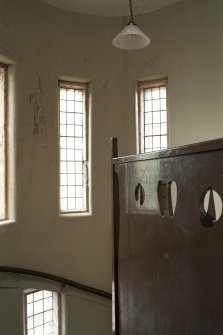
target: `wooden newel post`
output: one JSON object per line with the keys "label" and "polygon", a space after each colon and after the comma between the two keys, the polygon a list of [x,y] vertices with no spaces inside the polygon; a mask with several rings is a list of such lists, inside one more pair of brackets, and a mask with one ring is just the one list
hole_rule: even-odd
{"label": "wooden newel post", "polygon": [[112,209],[113,231],[112,241],[113,251],[113,260],[112,264],[113,268],[112,289],[112,335],[119,335],[119,310],[118,306],[119,302],[118,295],[118,246],[119,214],[119,196],[118,177],[115,171],[115,168],[113,162],[114,158],[118,157],[118,143],[117,138],[111,138],[111,153],[112,177],[111,175],[112,181]]}

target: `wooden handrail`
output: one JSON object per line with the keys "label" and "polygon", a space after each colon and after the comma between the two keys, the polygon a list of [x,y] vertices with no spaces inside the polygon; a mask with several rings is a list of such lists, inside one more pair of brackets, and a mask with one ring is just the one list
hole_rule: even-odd
{"label": "wooden handrail", "polygon": [[62,277],[57,276],[42,272],[26,269],[21,268],[4,266],[0,266],[0,272],[14,273],[19,274],[25,275],[32,276],[44,279],[55,281],[65,285],[79,289],[83,291],[97,295],[106,298],[110,300],[112,299],[112,295],[109,293],[105,291],[101,290],[85,285],[76,282],[71,280],[66,279]]}

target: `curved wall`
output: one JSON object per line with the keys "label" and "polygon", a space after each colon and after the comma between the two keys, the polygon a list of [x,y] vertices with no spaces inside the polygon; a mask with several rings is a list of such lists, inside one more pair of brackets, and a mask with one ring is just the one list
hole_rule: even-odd
{"label": "curved wall", "polygon": [[[15,140],[16,154],[15,172],[16,182],[15,223],[0,227],[0,265],[20,267],[50,273],[107,291],[111,291],[111,233],[112,229],[111,220],[110,147],[109,138],[113,136],[123,137],[123,126],[127,121],[124,111],[123,87],[125,82],[123,61],[119,51],[114,48],[111,43],[112,38],[121,27],[121,21],[73,14],[57,9],[35,0],[10,1],[2,0],[0,7],[0,54],[14,62],[10,81],[14,83],[14,95],[9,102],[9,109],[14,103],[15,131],[13,135]],[[88,217],[58,217],[58,145],[57,84],[58,78],[90,81],[91,95],[91,125],[92,183],[93,215]],[[33,131],[35,113],[40,110],[41,115],[37,135]]]}
{"label": "curved wall", "polygon": [[112,326],[111,321],[111,300],[99,296],[82,290],[77,289],[68,285],[64,285],[58,282],[37,277],[18,273],[0,272],[0,333],[5,335],[20,334],[24,334],[24,293],[26,289],[45,290],[56,292],[60,295],[59,304],[59,321],[61,325],[61,334],[71,335],[75,333],[84,334],[106,335],[111,334],[111,330]]}
{"label": "curved wall", "polygon": [[126,72],[127,91],[132,98],[127,107],[133,111],[134,107],[133,103],[136,81],[162,76],[168,76],[169,115],[170,129],[169,147],[172,147],[222,137],[222,129],[223,115],[222,111],[223,103],[222,87],[223,75],[222,59],[223,55],[222,36],[223,25],[222,16],[223,4],[221,0],[212,1],[206,0],[181,0],[179,3],[148,15],[137,18],[137,23],[148,35],[151,39],[150,47],[128,54],[128,65]]}

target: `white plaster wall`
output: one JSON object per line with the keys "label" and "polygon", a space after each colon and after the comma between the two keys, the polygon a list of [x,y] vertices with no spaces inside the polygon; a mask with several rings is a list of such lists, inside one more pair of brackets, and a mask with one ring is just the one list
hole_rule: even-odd
{"label": "white plaster wall", "polygon": [[[170,147],[215,138],[222,136],[223,74],[222,62],[223,51],[222,40],[223,22],[222,18],[223,4],[221,0],[183,0],[177,4],[150,14],[139,16],[136,20],[139,25],[151,38],[151,44],[148,48],[136,51],[126,52],[114,48],[111,43],[112,39],[124,25],[127,19],[100,18],[74,14],[50,7],[36,0],[0,0],[0,55],[14,61],[12,76],[14,91],[9,107],[14,113],[15,127],[12,133],[15,140],[16,155],[15,170],[15,224],[0,227],[0,265],[22,267],[53,274],[104,290],[111,291],[111,231],[110,152],[109,138],[116,135],[119,139],[120,154],[136,153],[135,108],[135,92],[137,80],[153,78],[158,75],[168,75],[169,81]],[[90,81],[91,91],[91,116],[92,132],[91,137],[92,159],[92,199],[93,215],[89,217],[62,218],[58,216],[58,183],[57,112],[57,79],[62,76],[75,79],[82,78]],[[41,106],[45,123],[40,125],[38,134],[33,134],[35,103],[39,103],[39,78],[43,94]],[[10,192],[11,201],[14,193]]]}
{"label": "white plaster wall", "polygon": [[[123,99],[124,75],[123,59],[111,44],[111,40],[121,25],[116,26],[117,20],[77,15],[54,8],[36,0],[0,0],[0,58],[14,61],[13,70],[14,94],[9,103],[9,109],[14,103],[15,130],[13,134],[15,141],[16,152],[15,173],[16,177],[15,188],[16,199],[15,208],[15,224],[0,227],[0,264],[32,269],[57,275],[107,291],[111,291],[111,235],[110,148],[109,137],[114,136],[123,137],[123,124],[127,123]],[[57,81],[58,77],[89,80],[91,91],[91,120],[92,130],[91,139],[92,161],[92,199],[93,215],[89,217],[58,217],[58,142]],[[33,133],[36,104],[42,108],[42,116],[45,122],[40,122],[38,135]],[[39,92],[39,79],[41,84],[42,101]],[[13,198],[13,192],[10,191],[10,202]],[[9,161],[12,163],[12,154]],[[124,148],[125,138],[122,142]]]}
{"label": "white plaster wall", "polygon": [[0,333],[6,335],[24,335],[23,328],[23,292],[21,288],[0,288]]}
{"label": "white plaster wall", "polygon": [[111,303],[108,299],[95,297],[89,294],[84,294],[78,290],[74,290],[68,289],[63,292],[62,297],[62,306],[64,307],[63,316],[62,334],[71,335],[78,334],[112,335],[112,316]]}
{"label": "white plaster wall", "polygon": [[[132,52],[128,54],[127,82],[129,95],[134,97],[135,88],[137,80],[144,80],[159,76],[168,76],[169,114],[170,131],[169,142],[170,147],[222,137],[223,105],[222,85],[223,81],[223,68],[222,64],[223,52],[222,38],[223,26],[222,14],[223,10],[223,2],[219,0],[181,0],[177,4],[141,17],[137,17],[137,24],[151,37],[151,45],[147,48]],[[129,102],[129,110],[134,114],[133,98]]]}

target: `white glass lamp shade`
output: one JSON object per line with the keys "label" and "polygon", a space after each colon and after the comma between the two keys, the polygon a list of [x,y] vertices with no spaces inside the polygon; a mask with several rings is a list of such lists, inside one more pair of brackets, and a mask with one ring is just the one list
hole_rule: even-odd
{"label": "white glass lamp shade", "polygon": [[115,47],[128,50],[137,49],[143,48],[149,45],[150,41],[149,37],[144,34],[134,23],[130,23],[114,38],[112,42]]}

